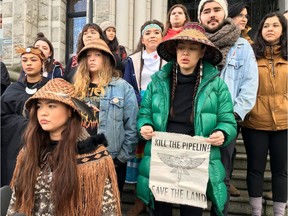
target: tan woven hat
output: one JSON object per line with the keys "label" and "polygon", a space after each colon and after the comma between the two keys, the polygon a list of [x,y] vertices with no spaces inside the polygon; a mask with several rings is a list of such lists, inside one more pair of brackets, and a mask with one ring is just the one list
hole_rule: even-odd
{"label": "tan woven hat", "polygon": [[114,56],[110,50],[110,49],[105,41],[101,39],[97,39],[97,40],[92,41],[85,45],[80,51],[77,58],[78,62],[79,62],[85,57],[88,50],[91,49],[95,49],[100,50],[107,54],[110,57],[111,63],[115,68],[116,64],[116,61],[114,57]]}
{"label": "tan woven hat", "polygon": [[50,80],[41,88],[31,97],[26,101],[25,106],[27,110],[30,110],[33,101],[37,99],[44,99],[53,100],[64,103],[71,107],[75,110],[81,115],[81,113],[74,103],[71,98],[76,96],[75,93],[75,89],[73,85],[61,78],[55,78]]}
{"label": "tan woven hat", "polygon": [[173,37],[167,40],[160,43],[157,48],[157,51],[160,57],[167,61],[169,61],[173,59],[176,60],[176,49],[177,41],[182,40],[197,42],[205,45],[207,48],[203,58],[210,62],[211,64],[216,65],[221,62],[222,58],[222,54],[220,50],[209,40],[205,34],[205,30],[204,29],[199,23],[193,22],[189,22],[184,25],[184,26],[183,30],[179,33]]}

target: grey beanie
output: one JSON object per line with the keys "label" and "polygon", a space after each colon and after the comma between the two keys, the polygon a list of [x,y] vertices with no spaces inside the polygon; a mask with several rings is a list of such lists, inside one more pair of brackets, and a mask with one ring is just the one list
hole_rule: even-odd
{"label": "grey beanie", "polygon": [[108,21],[105,21],[100,24],[100,28],[102,29],[103,33],[109,28],[111,27],[115,29],[116,31],[116,27],[112,22]]}
{"label": "grey beanie", "polygon": [[220,5],[223,9],[224,10],[225,18],[226,19],[228,15],[228,4],[226,0],[201,0],[198,6],[198,19],[201,24],[200,15],[202,11],[200,11],[205,3],[208,2],[212,2],[214,1],[220,4]]}

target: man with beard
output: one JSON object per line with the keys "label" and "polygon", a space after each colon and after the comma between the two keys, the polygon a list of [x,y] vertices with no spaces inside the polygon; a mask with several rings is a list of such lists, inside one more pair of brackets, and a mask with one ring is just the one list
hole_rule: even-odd
{"label": "man with beard", "polygon": [[[258,69],[254,53],[249,43],[244,39],[240,37],[240,29],[236,27],[232,19],[227,17],[228,13],[228,5],[226,0],[201,0],[198,7],[198,20],[206,30],[209,40],[215,44],[221,51],[223,55],[223,59],[218,66],[220,73],[220,77],[227,83],[231,95],[234,106],[234,114],[235,118],[238,122],[243,120],[246,115],[253,107],[255,103],[258,86]],[[223,214],[228,216],[228,209],[230,194],[229,194],[231,174],[233,167],[233,162],[236,154],[235,150],[236,138],[228,146],[221,148],[221,159],[226,171],[225,183],[228,191],[227,196],[227,200]],[[217,215],[212,205],[211,211],[211,215]]]}

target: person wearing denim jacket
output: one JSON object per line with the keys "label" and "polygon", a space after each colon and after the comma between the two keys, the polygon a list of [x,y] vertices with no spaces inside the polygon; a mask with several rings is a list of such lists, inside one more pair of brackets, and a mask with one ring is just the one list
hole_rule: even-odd
{"label": "person wearing denim jacket", "polygon": [[135,157],[133,149],[136,145],[138,141],[137,126],[137,122],[136,118],[138,111],[137,99],[135,105],[135,100],[136,98],[133,87],[126,82],[125,80],[121,79],[112,78],[112,80],[105,89],[105,95],[100,98],[100,105],[99,120],[98,133],[104,133],[108,142],[108,146],[107,148],[112,158],[117,158],[121,163],[125,163],[129,160]]}
{"label": "person wearing denim jacket", "polygon": [[138,105],[135,93],[133,87],[123,79],[119,77],[119,72],[115,69],[116,61],[106,42],[101,39],[99,39],[85,45],[78,54],[78,67],[74,77],[74,84],[77,97],[91,107],[90,115],[95,116],[92,119],[87,117],[89,111],[82,116],[82,126],[86,128],[90,135],[102,133],[104,134],[108,142],[107,150],[113,158],[117,176],[119,190],[122,192],[125,181],[127,161],[135,157],[135,148],[138,142],[137,125],[137,121]]}
{"label": "person wearing denim jacket", "polygon": [[[226,0],[200,0],[198,8],[198,19],[201,24],[206,30],[206,34],[210,41],[218,47],[223,55],[222,61],[217,65],[220,72],[220,77],[224,80],[227,85],[231,95],[234,108],[234,115],[237,122],[242,121],[246,115],[255,105],[258,86],[258,70],[255,56],[251,46],[248,41],[240,37],[242,31],[237,27],[232,19],[228,17],[228,4]],[[221,159],[226,171],[225,185],[226,183],[228,197],[223,214],[228,216],[228,208],[231,191],[236,187],[230,184],[233,167],[233,163],[236,153],[235,147],[237,136],[227,147],[221,148]],[[214,206],[211,207],[211,215],[215,215]]]}
{"label": "person wearing denim jacket", "polygon": [[258,87],[258,69],[254,53],[252,49],[250,44],[243,38],[239,37],[233,46],[232,46],[227,55],[227,62],[223,69],[222,69],[220,77],[223,79],[228,86],[232,99],[234,103],[234,113],[239,116],[237,120],[243,120],[247,113],[254,107],[256,100],[256,95]]}

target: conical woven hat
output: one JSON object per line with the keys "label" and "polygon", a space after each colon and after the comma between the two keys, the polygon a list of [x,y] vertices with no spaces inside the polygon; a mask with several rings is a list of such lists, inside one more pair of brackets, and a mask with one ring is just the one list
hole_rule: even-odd
{"label": "conical woven hat", "polygon": [[25,106],[27,110],[30,110],[33,101],[37,99],[44,99],[53,100],[64,103],[71,107],[81,115],[81,113],[77,108],[73,102],[71,98],[76,96],[75,93],[75,89],[73,85],[61,78],[55,78],[51,80],[50,80],[31,97],[26,101]]}
{"label": "conical woven hat", "polygon": [[101,39],[97,39],[93,41],[91,41],[84,46],[80,51],[77,57],[78,62],[80,62],[81,61],[83,57],[85,57],[88,50],[91,49],[95,49],[100,50],[106,53],[110,58],[111,62],[114,67],[116,66],[116,61],[114,57],[114,56],[110,50],[110,49],[105,41]]}
{"label": "conical woven hat", "polygon": [[203,58],[210,62],[211,64],[216,65],[221,62],[222,58],[222,54],[220,50],[209,40],[205,34],[205,30],[204,29],[200,24],[191,22],[187,22],[189,23],[186,23],[182,31],[173,37],[167,40],[160,43],[157,48],[157,51],[160,57],[167,61],[171,61],[172,59],[176,60],[176,49],[177,41],[182,40],[197,42],[205,45],[207,48]]}

